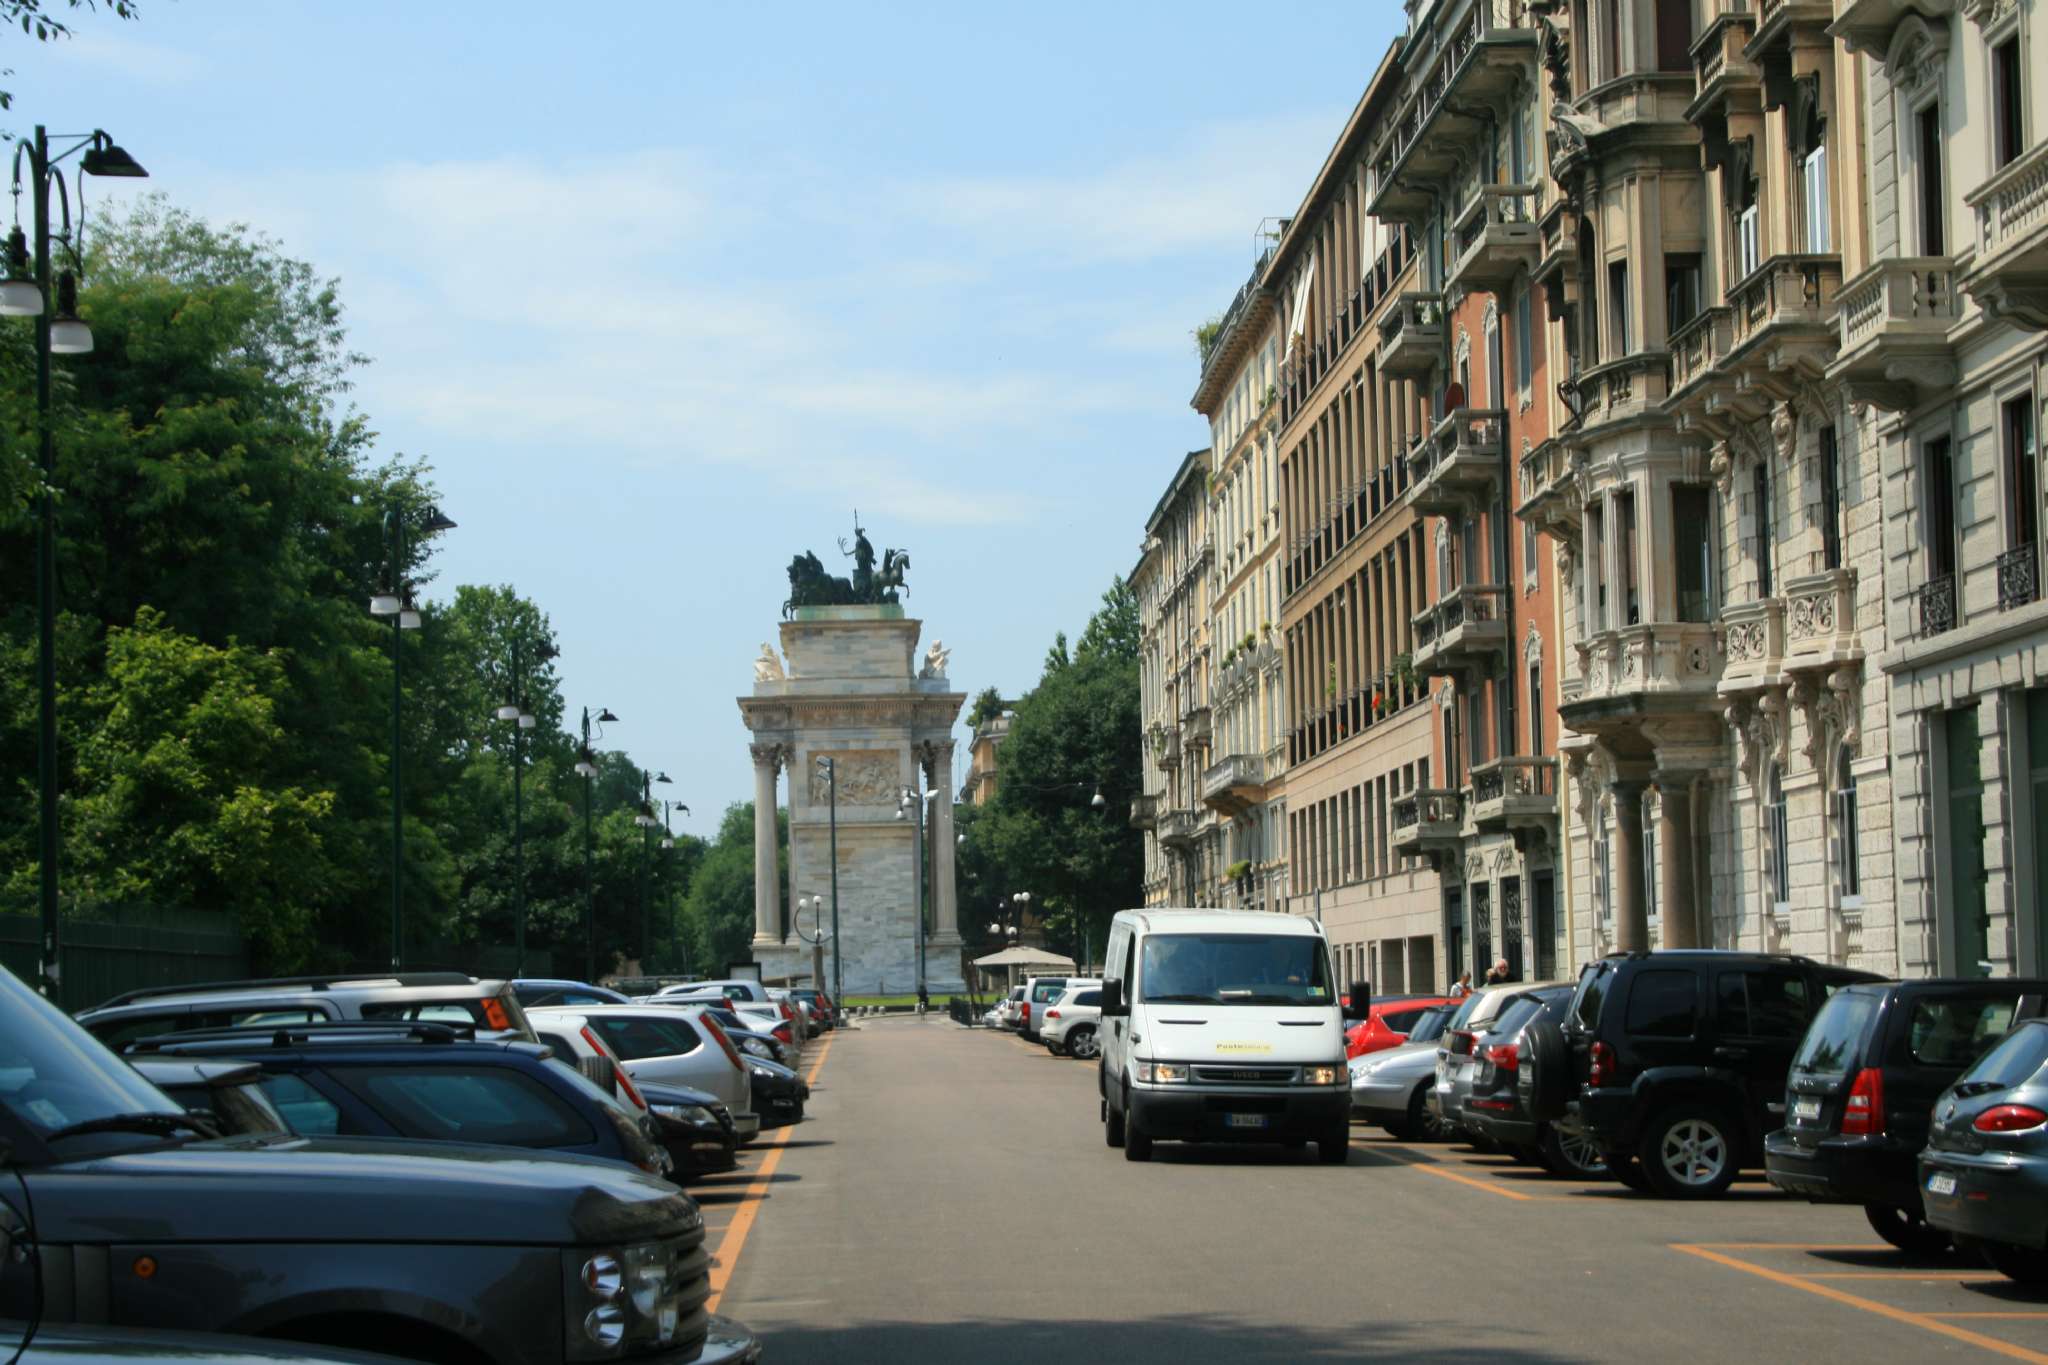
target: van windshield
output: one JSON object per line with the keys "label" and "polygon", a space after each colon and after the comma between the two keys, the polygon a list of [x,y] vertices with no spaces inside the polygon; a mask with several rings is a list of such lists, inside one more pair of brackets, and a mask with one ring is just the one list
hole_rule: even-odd
{"label": "van windshield", "polygon": [[1219,934],[1157,934],[1144,939],[1139,978],[1143,1002],[1227,1005],[1328,1005],[1333,1001],[1322,940],[1304,935],[1223,933]]}

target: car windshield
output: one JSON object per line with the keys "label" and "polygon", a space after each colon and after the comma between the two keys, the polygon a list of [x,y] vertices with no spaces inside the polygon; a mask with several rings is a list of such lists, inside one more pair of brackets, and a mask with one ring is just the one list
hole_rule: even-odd
{"label": "car windshield", "polygon": [[2048,1025],[2030,1024],[2016,1029],[1965,1073],[1958,1085],[1972,1084],[1980,1091],[1996,1088],[2010,1088],[2028,1081],[2048,1063]]}
{"label": "car windshield", "polygon": [[1425,1011],[1407,1033],[1409,1043],[1420,1043],[1432,1041],[1441,1035],[1452,1011],[1445,1007],[1435,1007]]}
{"label": "car windshield", "polygon": [[1809,1026],[1793,1060],[1792,1071],[1818,1076],[1837,1077],[1844,1076],[1861,1057],[1870,1024],[1879,1011],[1880,997],[1859,990],[1836,994],[1824,1004]]}
{"label": "car windshield", "polygon": [[1541,1000],[1532,996],[1523,996],[1509,1003],[1500,1013],[1492,1024],[1492,1031],[1505,1036],[1513,1035],[1537,1015],[1541,1008]]}
{"label": "car windshield", "polygon": [[[184,1109],[108,1050],[68,1017],[6,970],[0,968],[0,1102],[17,1124],[41,1138],[83,1124],[125,1115],[184,1115]],[[97,1141],[84,1138],[63,1148],[65,1157],[92,1155]],[[113,1136],[130,1147],[150,1134],[125,1131]]]}
{"label": "car windshield", "polygon": [[1227,1005],[1250,1004],[1327,1005],[1332,999],[1322,939],[1300,934],[1221,933],[1217,934],[1157,934],[1145,938],[1140,968],[1141,998],[1148,1002],[1183,1002]]}

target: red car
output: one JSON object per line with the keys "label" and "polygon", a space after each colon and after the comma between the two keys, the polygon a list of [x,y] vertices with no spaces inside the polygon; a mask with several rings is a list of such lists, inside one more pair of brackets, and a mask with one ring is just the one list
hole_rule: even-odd
{"label": "red car", "polygon": [[1427,996],[1402,996],[1376,1000],[1369,1007],[1369,1018],[1350,1027],[1346,1035],[1346,1052],[1349,1059],[1401,1045],[1406,1041],[1409,1030],[1424,1011],[1435,1006],[1456,1003],[1447,997]]}

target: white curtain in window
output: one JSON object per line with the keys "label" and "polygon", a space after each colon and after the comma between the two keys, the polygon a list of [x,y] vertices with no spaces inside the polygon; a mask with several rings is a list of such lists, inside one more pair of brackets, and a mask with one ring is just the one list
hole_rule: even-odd
{"label": "white curtain in window", "polygon": [[1315,259],[1312,254],[1306,261],[1295,287],[1288,326],[1289,330],[1283,362],[1294,354],[1298,341],[1305,339],[1308,312],[1316,265]]}
{"label": "white curtain in window", "polygon": [[1831,250],[1831,227],[1829,207],[1826,145],[1822,144],[1814,149],[1803,162],[1807,248],[1808,253],[1825,254]]}

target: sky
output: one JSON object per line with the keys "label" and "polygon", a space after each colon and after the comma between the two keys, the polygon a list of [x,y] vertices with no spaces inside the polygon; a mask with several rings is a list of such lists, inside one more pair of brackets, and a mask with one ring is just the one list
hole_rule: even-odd
{"label": "sky", "polygon": [[672,777],[691,832],[709,836],[726,804],[752,798],[751,764],[737,707],[762,642],[775,640],[790,558],[809,548],[840,574],[856,511],[875,545],[910,551],[908,611],[950,649],[955,690],[1028,691],[1056,632],[1077,636],[1110,583],[1136,564],[1143,524],[1185,452],[1207,445],[1207,424],[1188,406],[1198,375],[1192,329],[1225,307],[1251,269],[1261,219],[1292,214],[1402,19],[1398,0],[1284,4],[730,5],[623,0],[607,5],[469,0],[142,0],[138,22],[79,10],[72,39],[44,46],[0,35],[16,101],[2,128],[105,129],[152,172],[146,187],[216,222],[247,222],[339,282],[354,346],[374,358],[351,395],[377,432],[380,456],[425,456],[456,528],[439,542],[437,593],[461,583],[509,583],[550,614],[568,706],[614,709],[606,741]]}

